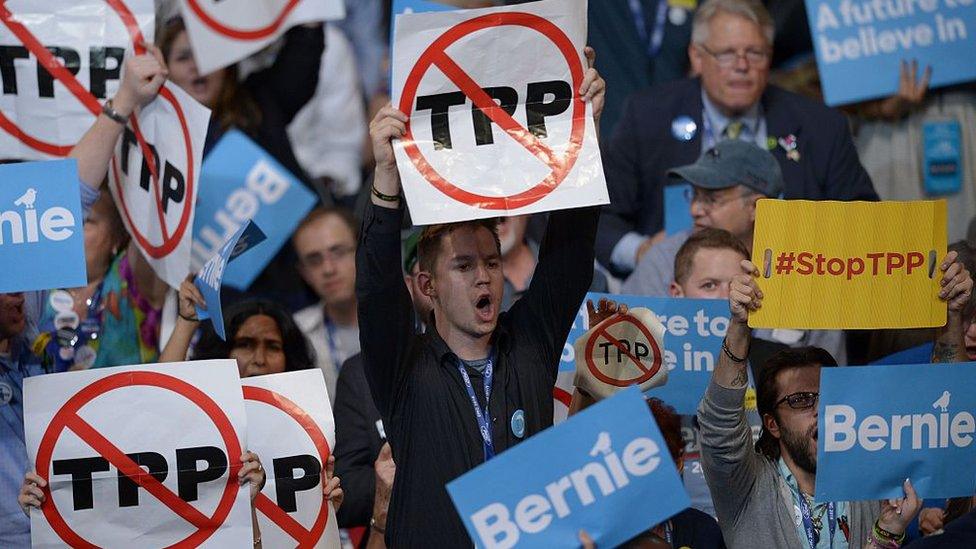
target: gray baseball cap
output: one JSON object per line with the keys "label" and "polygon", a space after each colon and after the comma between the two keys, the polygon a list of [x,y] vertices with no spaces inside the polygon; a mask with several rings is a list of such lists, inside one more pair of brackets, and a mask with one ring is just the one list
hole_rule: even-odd
{"label": "gray baseball cap", "polygon": [[692,164],[668,170],[668,177],[675,181],[686,181],[697,187],[714,190],[729,188],[740,184],[768,197],[778,198],[784,190],[784,184],[781,170],[777,161],[771,153],[750,142],[736,139],[722,141],[712,148],[706,151]]}

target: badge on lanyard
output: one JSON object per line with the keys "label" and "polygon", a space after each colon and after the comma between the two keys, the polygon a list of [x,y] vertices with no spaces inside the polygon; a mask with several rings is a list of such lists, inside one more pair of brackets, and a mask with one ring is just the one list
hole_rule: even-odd
{"label": "badge on lanyard", "polygon": [[930,196],[947,195],[960,193],[962,183],[961,170],[962,163],[961,130],[960,123],[956,120],[931,120],[923,123],[923,178],[925,193]]}

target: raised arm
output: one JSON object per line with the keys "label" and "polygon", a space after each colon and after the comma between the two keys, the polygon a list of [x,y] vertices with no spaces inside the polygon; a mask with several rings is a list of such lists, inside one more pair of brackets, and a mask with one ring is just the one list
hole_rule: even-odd
{"label": "raised arm", "polygon": [[199,325],[196,308],[206,309],[205,300],[194,283],[195,274],[191,273],[181,284],[178,294],[178,315],[174,329],[159,357],[159,362],[178,362],[186,360],[193,335]]}
{"label": "raised arm", "polygon": [[[139,109],[153,100],[168,76],[168,72],[160,50],[153,45],[145,45],[148,53],[128,57],[125,62],[122,80],[118,91],[111,101],[111,108],[119,115],[127,119]],[[94,123],[70,152],[69,157],[77,160],[79,177],[85,184],[94,189],[99,189],[104,179],[117,142],[123,131],[125,125],[102,112],[97,117]]]}
{"label": "raised arm", "polygon": [[744,399],[748,378],[746,361],[752,337],[748,322],[748,314],[761,306],[762,294],[756,282],[758,271],[752,263],[744,260],[741,265],[743,272],[732,279],[730,290],[730,304],[731,320],[718,362],[698,410],[702,463],[720,521],[731,521],[735,519],[758,476],[760,456],[753,450],[751,431],[745,416]]}
{"label": "raised arm", "polygon": [[361,348],[365,372],[374,401],[385,421],[389,418],[390,405],[398,374],[405,363],[405,356],[408,343],[413,334],[413,311],[409,294],[402,275],[400,240],[399,236],[403,215],[400,194],[400,181],[391,141],[405,135],[407,116],[389,105],[379,112],[370,125],[370,133],[376,164],[373,183],[372,203],[366,209],[357,254],[357,274],[356,287],[358,303]]}
{"label": "raised arm", "polygon": [[932,362],[964,362],[968,360],[964,342],[963,313],[968,307],[972,295],[973,285],[971,274],[959,260],[957,252],[951,250],[940,265],[940,269],[943,273],[939,298],[947,303],[947,323],[937,331],[936,340],[933,349]]}
{"label": "raised arm", "polygon": [[[542,327],[544,334],[541,342],[545,350],[545,363],[554,380],[563,346],[579,307],[592,281],[594,261],[594,248],[600,207],[587,207],[552,212],[549,217],[548,226],[539,251],[539,260],[529,288],[524,296],[511,308],[515,324],[532,325],[537,330]],[[596,52],[587,46],[585,53],[588,65],[583,84],[578,92],[584,102],[591,102],[595,126],[599,129],[599,120],[604,105],[606,84],[594,67]]]}

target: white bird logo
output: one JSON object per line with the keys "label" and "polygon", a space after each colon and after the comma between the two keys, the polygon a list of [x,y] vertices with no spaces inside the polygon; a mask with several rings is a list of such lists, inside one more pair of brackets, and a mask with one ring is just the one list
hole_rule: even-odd
{"label": "white bird logo", "polygon": [[933,403],[933,408],[941,408],[941,412],[944,413],[948,411],[951,395],[949,391],[944,391],[939,399]]}
{"label": "white bird logo", "polygon": [[26,192],[18,199],[13,203],[17,206],[23,206],[29,209],[34,209],[34,204],[36,197],[36,190],[33,188],[28,188]]}
{"label": "white bird logo", "polygon": [[590,457],[597,457],[598,454],[609,455],[611,452],[611,439],[609,433],[604,431],[599,434],[596,443],[589,453]]}

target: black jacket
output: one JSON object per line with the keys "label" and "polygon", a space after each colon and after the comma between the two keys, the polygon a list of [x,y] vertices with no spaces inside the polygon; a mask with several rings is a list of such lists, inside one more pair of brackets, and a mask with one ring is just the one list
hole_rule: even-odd
{"label": "black jacket", "polygon": [[[604,148],[603,160],[611,203],[602,214],[597,242],[597,257],[605,266],[610,267],[613,248],[626,233],[632,231],[651,236],[663,228],[663,189],[668,184],[666,170],[695,162],[701,152],[702,120],[703,108],[700,79],[677,80],[630,95],[612,137]],[[878,196],[869,177],[859,160],[846,119],[840,112],[770,84],[761,98],[768,136],[777,138],[793,135],[797,138],[800,161],[789,160],[781,146],[771,151],[781,166],[785,183],[784,197],[790,199],[877,200]],[[679,116],[689,116],[697,125],[698,130],[690,141],[682,141],[672,135],[672,121]]]}
{"label": "black jacket", "polygon": [[[483,462],[485,456],[475,414],[458,369],[458,359],[438,335],[435,320],[424,335],[415,334],[413,308],[401,274],[399,230],[404,212],[370,205],[365,216],[357,258],[357,290],[361,344],[366,374],[375,403],[383,417],[397,469],[388,516],[386,542],[390,547],[471,547],[471,542],[444,485]],[[553,411],[552,391],[563,345],[592,278],[593,246],[598,216],[596,207],[552,212],[531,286],[509,312],[501,314],[492,341],[495,356],[494,385],[488,406],[496,454],[520,442],[509,426],[516,410],[523,410],[526,438],[552,425]],[[472,384],[484,406],[482,377],[472,374]]]}
{"label": "black jacket", "polygon": [[336,428],[336,474],[341,480],[345,495],[342,506],[337,513],[338,525],[342,528],[368,526],[372,514],[375,489],[375,474],[374,463],[385,440],[382,435],[380,414],[373,402],[366,378],[361,354],[356,354],[344,363],[339,373],[333,409]]}

